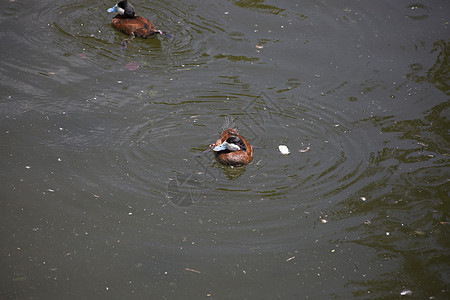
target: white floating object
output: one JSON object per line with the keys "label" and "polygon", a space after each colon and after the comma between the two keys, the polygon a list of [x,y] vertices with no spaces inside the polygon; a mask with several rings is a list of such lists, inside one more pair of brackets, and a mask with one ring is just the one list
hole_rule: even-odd
{"label": "white floating object", "polygon": [[282,153],[280,154],[286,155],[290,154],[290,152],[287,146],[283,145],[279,145],[278,147],[280,152]]}
{"label": "white floating object", "polygon": [[413,294],[414,293],[410,290],[405,290],[401,292],[400,295],[403,296],[409,296]]}

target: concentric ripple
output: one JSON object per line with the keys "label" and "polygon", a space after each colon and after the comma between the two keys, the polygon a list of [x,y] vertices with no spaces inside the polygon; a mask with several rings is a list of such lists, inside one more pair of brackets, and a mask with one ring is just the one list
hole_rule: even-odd
{"label": "concentric ripple", "polygon": [[[305,211],[316,220],[332,206],[348,198],[349,194],[356,193],[366,185],[388,175],[381,170],[372,173],[370,164],[373,157],[369,150],[377,141],[369,141],[367,133],[376,130],[369,124],[356,125],[346,111],[312,98],[300,97],[282,101],[277,100],[278,111],[262,115],[260,109],[268,104],[261,97],[257,102],[247,101],[245,113],[235,116],[237,128],[256,147],[253,163],[243,168],[231,169],[217,164],[210,152],[196,159],[195,155],[206,149],[206,145],[214,141],[220,133],[221,125],[215,120],[217,116],[206,114],[196,115],[192,105],[185,104],[169,105],[175,116],[182,113],[175,123],[171,118],[152,116],[127,128],[123,136],[117,160],[119,177],[126,178],[126,184],[115,185],[124,192],[155,200],[176,209],[193,209],[197,211],[210,211],[209,220],[221,234],[216,236],[215,243],[224,246],[216,251],[223,251],[231,244],[235,250],[254,247],[261,251],[272,250],[280,245],[294,244],[297,233],[291,229],[307,221]],[[251,231],[255,228],[264,235],[258,243],[251,245],[245,240],[246,232]],[[277,150],[280,144],[287,145],[292,153],[285,157]],[[213,110],[214,103],[204,102],[202,111]],[[260,213],[250,216],[246,215],[257,204]],[[234,229],[232,236],[226,233],[231,225]],[[241,236],[244,240],[236,241],[235,235]],[[200,142],[197,135],[206,136]],[[311,199],[317,199],[310,208]],[[178,222],[169,218],[168,222]]]}

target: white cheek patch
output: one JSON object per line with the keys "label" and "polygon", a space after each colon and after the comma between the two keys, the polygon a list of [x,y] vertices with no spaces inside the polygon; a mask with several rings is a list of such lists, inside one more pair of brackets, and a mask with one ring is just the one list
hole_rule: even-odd
{"label": "white cheek patch", "polygon": [[117,10],[118,14],[123,15],[125,11],[125,10],[119,7],[117,7]]}
{"label": "white cheek patch", "polygon": [[240,150],[240,147],[238,145],[234,144],[228,144],[227,142],[227,146],[228,150],[232,151],[236,151]]}

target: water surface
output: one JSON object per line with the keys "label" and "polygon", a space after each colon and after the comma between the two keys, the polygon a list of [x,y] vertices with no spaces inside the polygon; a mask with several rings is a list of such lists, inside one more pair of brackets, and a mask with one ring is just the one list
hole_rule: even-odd
{"label": "water surface", "polygon": [[[404,295],[419,299],[447,299],[449,294],[449,126],[449,1],[301,1],[132,1],[138,13],[175,38],[134,39],[125,51],[119,48],[125,36],[109,27],[112,16],[105,11],[115,3],[108,1],[15,1],[0,3],[0,61],[1,211],[1,297],[7,299],[89,298],[222,299],[261,299],[398,298]],[[252,165],[232,169],[218,165],[211,153],[196,157],[218,138],[225,115],[234,117],[238,131],[257,147]],[[291,153],[285,157],[277,151],[280,144],[288,146]]]}

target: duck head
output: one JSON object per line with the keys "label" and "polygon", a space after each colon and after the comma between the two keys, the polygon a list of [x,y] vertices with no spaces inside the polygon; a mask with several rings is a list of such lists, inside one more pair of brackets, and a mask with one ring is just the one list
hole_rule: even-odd
{"label": "duck head", "polygon": [[129,2],[125,0],[119,2],[113,7],[108,9],[107,11],[110,12],[114,12],[120,14],[118,15],[123,15],[128,18],[133,18],[135,15],[134,7],[129,3],[127,3]]}
{"label": "duck head", "polygon": [[244,143],[239,137],[235,136],[230,136],[229,138],[220,145],[213,148],[213,151],[217,151],[215,152],[221,151],[228,150],[231,152],[242,150],[242,151],[246,151],[246,147]]}

